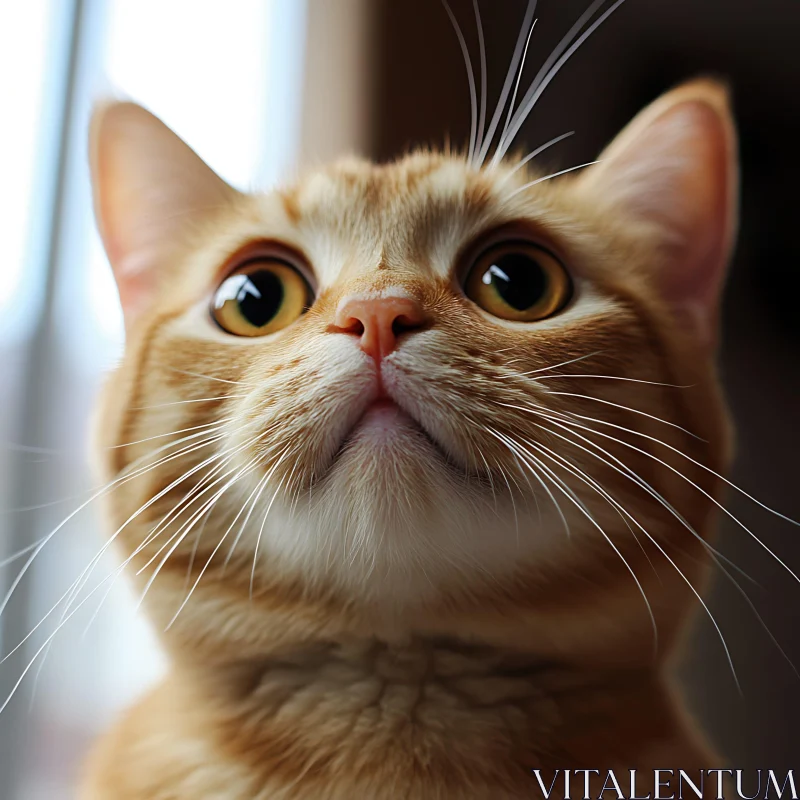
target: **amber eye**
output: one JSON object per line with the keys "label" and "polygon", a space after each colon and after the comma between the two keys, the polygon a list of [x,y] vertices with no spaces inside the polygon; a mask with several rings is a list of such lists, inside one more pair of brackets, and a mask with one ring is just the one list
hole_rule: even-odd
{"label": "amber eye", "polygon": [[226,278],[217,290],[213,298],[211,312],[218,325],[229,333],[239,336],[263,336],[283,329],[300,317],[309,307],[313,299],[311,290],[307,282],[297,269],[285,262],[277,259],[265,258],[249,261]]}
{"label": "amber eye", "polygon": [[509,242],[494,246],[483,253],[470,270],[465,283],[465,293],[474,302],[489,313],[502,319],[523,322],[531,322],[547,318],[562,309],[570,299],[572,287],[568,273],[556,258],[547,251],[528,242]]}

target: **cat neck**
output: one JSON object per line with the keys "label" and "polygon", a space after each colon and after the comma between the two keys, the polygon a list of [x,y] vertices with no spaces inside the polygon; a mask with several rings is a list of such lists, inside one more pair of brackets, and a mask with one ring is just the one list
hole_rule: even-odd
{"label": "cat neck", "polygon": [[167,679],[128,714],[107,746],[96,753],[94,776],[113,778],[113,789],[135,799],[148,797],[311,800],[394,800],[401,795],[409,800],[520,800],[538,795],[533,769],[644,769],[715,764],[715,760],[686,723],[680,708],[655,670],[580,670],[513,652],[453,640],[416,638],[403,641],[349,640],[286,648],[279,654],[210,665],[202,661],[176,660]]}
{"label": "cat neck", "polygon": [[414,639],[394,642],[367,640],[316,644],[267,658],[235,663],[208,672],[203,670],[197,686],[203,698],[210,698],[221,727],[238,741],[243,752],[258,754],[258,764],[270,763],[272,772],[286,769],[287,753],[297,770],[331,768],[330,781],[358,764],[369,770],[389,769],[434,770],[451,777],[479,767],[485,773],[473,780],[489,784],[510,772],[530,781],[530,768],[581,765],[583,757],[614,759],[597,742],[614,741],[614,730],[624,731],[632,764],[636,764],[635,749],[654,747],[677,727],[674,701],[656,670],[625,670],[579,669],[517,653],[450,639]]}

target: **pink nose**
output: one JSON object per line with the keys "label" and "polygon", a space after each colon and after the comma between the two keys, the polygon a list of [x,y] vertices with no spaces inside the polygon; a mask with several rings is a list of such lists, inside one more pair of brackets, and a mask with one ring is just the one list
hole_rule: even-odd
{"label": "pink nose", "polygon": [[391,353],[396,347],[397,339],[402,333],[421,328],[425,322],[425,315],[419,304],[413,299],[402,297],[380,297],[364,298],[355,297],[343,299],[337,310],[333,327],[339,332],[351,334],[360,338],[360,348],[377,362]]}

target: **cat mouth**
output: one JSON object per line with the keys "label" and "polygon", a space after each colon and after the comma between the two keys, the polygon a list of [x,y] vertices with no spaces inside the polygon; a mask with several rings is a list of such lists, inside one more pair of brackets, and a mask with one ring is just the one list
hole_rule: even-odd
{"label": "cat mouth", "polygon": [[416,434],[425,436],[432,444],[437,445],[419,422],[388,395],[381,394],[369,403],[345,436],[340,446],[340,451],[348,446],[354,441],[360,439],[370,441],[377,445],[392,444],[392,440],[412,431]]}
{"label": "cat mouth", "polygon": [[[387,394],[382,392],[368,403],[343,438],[331,460],[328,470],[333,470],[346,452],[361,448],[373,457],[380,457],[381,451],[408,449],[411,458],[415,454],[419,455],[420,443],[429,454],[434,454],[444,468],[463,476],[470,472],[465,465],[458,463],[444,445],[426,427],[416,416]],[[413,442],[414,447],[408,447]]]}

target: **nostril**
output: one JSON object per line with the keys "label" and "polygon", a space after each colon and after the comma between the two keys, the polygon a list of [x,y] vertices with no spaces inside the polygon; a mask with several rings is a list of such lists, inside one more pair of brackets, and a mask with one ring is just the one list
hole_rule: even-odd
{"label": "nostril", "polygon": [[355,317],[351,317],[340,327],[348,333],[358,336],[362,336],[365,331],[364,323],[359,319]]}
{"label": "nostril", "polygon": [[401,314],[394,319],[391,326],[393,334],[397,336],[403,333],[411,331],[422,327],[422,321],[417,318],[411,317],[405,314]]}

